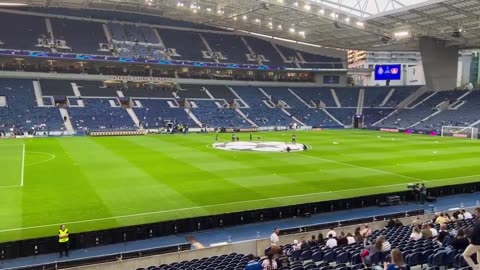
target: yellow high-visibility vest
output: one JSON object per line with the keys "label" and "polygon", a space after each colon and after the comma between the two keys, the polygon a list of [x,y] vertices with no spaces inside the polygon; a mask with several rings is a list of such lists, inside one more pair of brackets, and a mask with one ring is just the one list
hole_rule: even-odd
{"label": "yellow high-visibility vest", "polygon": [[65,237],[68,233],[68,229],[63,230],[63,232],[60,228],[59,233],[59,243],[60,243],[68,242],[69,240],[69,236]]}

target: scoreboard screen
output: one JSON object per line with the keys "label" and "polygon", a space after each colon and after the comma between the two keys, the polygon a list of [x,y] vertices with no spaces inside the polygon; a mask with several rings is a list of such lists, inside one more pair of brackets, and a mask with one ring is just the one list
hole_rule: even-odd
{"label": "scoreboard screen", "polygon": [[375,68],[375,80],[400,80],[401,78],[401,65],[399,64],[396,64],[392,65],[376,65]]}

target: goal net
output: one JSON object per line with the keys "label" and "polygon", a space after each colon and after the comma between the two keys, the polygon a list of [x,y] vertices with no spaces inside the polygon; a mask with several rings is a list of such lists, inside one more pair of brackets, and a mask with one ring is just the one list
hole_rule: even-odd
{"label": "goal net", "polygon": [[467,127],[447,126],[442,126],[441,132],[441,136],[449,136],[462,138],[477,139],[478,137],[478,128],[472,127]]}

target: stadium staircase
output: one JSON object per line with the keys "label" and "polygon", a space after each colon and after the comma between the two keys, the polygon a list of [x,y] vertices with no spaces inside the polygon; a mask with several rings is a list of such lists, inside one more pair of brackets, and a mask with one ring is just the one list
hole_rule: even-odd
{"label": "stadium staircase", "polygon": [[71,121],[68,111],[66,108],[59,108],[59,111],[61,115],[62,119],[66,119],[64,121],[64,125],[66,129],[69,133],[74,133],[74,129],[72,124]]}
{"label": "stadium staircase", "polygon": [[359,91],[358,101],[356,114],[361,115],[363,110],[364,100],[365,93],[365,89],[361,88]]}
{"label": "stadium staircase", "polygon": [[[82,96],[78,86],[77,84],[72,82],[71,85],[75,96],[78,97]],[[83,107],[82,105],[81,107]]]}
{"label": "stadium staircase", "polygon": [[439,109],[437,110],[431,114],[417,122],[407,127],[408,128],[412,128],[432,118],[438,114],[442,112],[443,111]]}
{"label": "stadium staircase", "polygon": [[113,39],[110,30],[106,24],[102,24],[102,28],[104,32],[108,42],[111,44]]}
{"label": "stadium staircase", "polygon": [[251,54],[255,54],[255,53],[248,43],[244,38],[243,36],[241,37],[240,38],[244,44],[247,48],[250,53]]}
{"label": "stadium staircase", "polygon": [[303,126],[307,126],[307,125],[298,119],[290,113],[285,109],[281,109],[281,110],[295,121],[301,125]]}
{"label": "stadium staircase", "polygon": [[422,104],[426,101],[431,98],[437,94],[436,90],[435,92],[432,93],[412,106],[411,106],[408,108],[414,109],[418,106]]}
{"label": "stadium staircase", "polygon": [[200,127],[202,127],[202,124],[200,120],[193,114],[192,110],[186,108],[184,109],[185,111],[192,120]]}
{"label": "stadium staircase", "polygon": [[310,104],[309,104],[293,91],[289,88],[288,91],[300,101],[304,104],[309,108],[315,108],[315,106],[313,106]]}
{"label": "stadium staircase", "polygon": [[345,126],[344,124],[337,119],[331,114],[329,113],[327,109],[323,109],[323,110],[330,118],[341,126],[343,126],[341,127]]}
{"label": "stadium staircase", "polygon": [[480,119],[478,120],[473,123],[468,126],[470,127],[475,127],[480,124]]}
{"label": "stadium staircase", "polygon": [[254,127],[258,127],[258,125],[256,124],[245,115],[241,110],[237,108],[237,109],[234,110],[241,116],[249,123]]}
{"label": "stadium staircase", "polygon": [[49,18],[45,18],[45,22],[47,31],[47,33],[50,33],[52,39],[54,39],[54,37],[55,33],[54,33],[51,21]]}
{"label": "stadium staircase", "polygon": [[37,106],[42,107],[44,106],[44,102],[43,100],[41,88],[39,81],[35,80],[34,79],[33,84],[34,92],[37,104]]}
{"label": "stadium staircase", "polygon": [[380,107],[384,107],[388,102],[391,97],[395,91],[395,89],[393,88],[391,89],[390,89],[389,93],[388,93],[380,104]]}
{"label": "stadium staircase", "polygon": [[343,107],[342,106],[338,98],[334,89],[330,89],[331,93],[332,96],[334,100],[337,107],[339,108]]}
{"label": "stadium staircase", "polygon": [[127,113],[128,113],[132,120],[135,125],[135,126],[140,127],[140,121],[135,112],[132,108],[126,108]]}
{"label": "stadium staircase", "polygon": [[419,97],[424,94],[428,90],[426,86],[423,86],[413,93],[408,97],[404,100],[398,104],[397,108],[401,109],[405,108]]}

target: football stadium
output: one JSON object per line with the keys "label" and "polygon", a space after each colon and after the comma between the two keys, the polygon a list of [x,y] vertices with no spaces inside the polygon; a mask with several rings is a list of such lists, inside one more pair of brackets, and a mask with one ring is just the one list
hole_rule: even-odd
{"label": "football stadium", "polygon": [[480,3],[476,0],[121,0],[9,0],[0,2],[0,269],[241,270],[285,270],[450,269],[471,270],[479,267],[480,231],[480,61]]}

